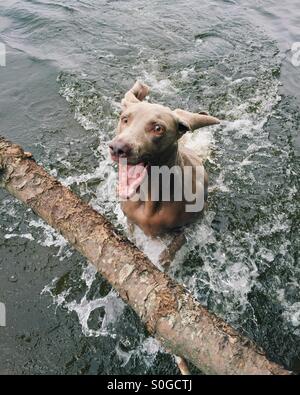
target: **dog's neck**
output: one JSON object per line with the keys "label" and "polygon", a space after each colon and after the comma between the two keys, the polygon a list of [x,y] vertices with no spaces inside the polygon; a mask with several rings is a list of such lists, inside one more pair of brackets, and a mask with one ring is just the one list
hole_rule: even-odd
{"label": "dog's neck", "polygon": [[[173,149],[168,152],[161,155],[161,160],[157,160],[155,166],[166,166],[171,169],[175,166],[183,167],[183,162],[180,151],[177,144],[173,147]],[[150,216],[154,214],[160,207],[161,201],[151,201],[151,187],[152,183],[150,181],[149,186],[148,195],[146,199],[144,199],[144,210],[145,214]],[[163,187],[160,180],[158,188],[161,190]],[[149,169],[150,175],[151,173],[151,169]],[[174,178],[172,183],[175,182]]]}
{"label": "dog's neck", "polygon": [[164,166],[168,166],[166,167],[171,168],[174,166],[180,166],[182,165],[182,161],[178,145],[177,141],[169,150],[161,154],[159,158],[156,158],[155,162],[155,166],[160,166],[158,167]]}

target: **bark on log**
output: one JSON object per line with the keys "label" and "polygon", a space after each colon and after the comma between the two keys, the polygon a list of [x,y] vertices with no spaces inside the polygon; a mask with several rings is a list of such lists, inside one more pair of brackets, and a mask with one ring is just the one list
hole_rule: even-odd
{"label": "bark on log", "polygon": [[123,300],[130,305],[145,324],[149,332],[160,340],[164,346],[175,354],[185,358],[207,374],[265,374],[285,375],[292,374],[275,363],[269,361],[266,357],[251,341],[240,335],[232,328],[201,305],[180,285],[161,272],[131,243],[115,231],[106,219],[81,200],[67,188],[63,186],[32,159],[30,154],[24,152],[20,147],[0,137],[0,185],[17,198],[29,206],[40,217],[58,231],[83,255],[88,259],[119,293]]}

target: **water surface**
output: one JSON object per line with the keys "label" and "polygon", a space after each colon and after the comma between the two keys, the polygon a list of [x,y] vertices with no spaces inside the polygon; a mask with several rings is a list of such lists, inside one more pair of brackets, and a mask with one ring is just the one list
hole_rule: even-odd
{"label": "water surface", "polygon": [[[108,157],[106,142],[113,136],[119,111],[118,102],[124,93],[138,77],[152,87],[152,100],[177,108],[181,107],[192,111],[205,110],[224,120],[221,126],[203,129],[189,137],[189,143],[205,157],[210,180],[209,208],[202,222],[187,229],[188,244],[181,250],[169,273],[187,286],[202,303],[262,346],[273,360],[291,369],[299,369],[300,338],[299,204],[298,189],[299,159],[299,68],[292,66],[290,49],[293,42],[300,41],[300,8],[296,0],[288,0],[283,6],[274,0],[247,2],[243,0],[166,1],[42,0],[7,0],[0,3],[0,41],[7,45],[7,67],[0,69],[0,99],[1,133],[33,153],[37,161],[112,221],[117,228],[126,233],[125,220],[116,201],[107,192],[107,185],[116,181],[116,171]],[[0,190],[0,300],[7,306],[7,328],[0,328],[0,373],[109,374],[178,373],[174,361],[145,330],[134,313],[80,255],[74,252],[59,235],[6,193]],[[137,231],[134,240],[155,262],[164,242],[150,240]]]}

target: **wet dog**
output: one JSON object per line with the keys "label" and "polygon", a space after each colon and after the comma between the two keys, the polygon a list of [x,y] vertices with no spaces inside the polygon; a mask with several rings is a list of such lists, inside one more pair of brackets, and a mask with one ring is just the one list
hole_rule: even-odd
{"label": "wet dog", "polygon": [[109,144],[112,160],[119,162],[119,195],[121,199],[121,207],[128,220],[141,228],[146,235],[157,236],[177,229],[196,220],[201,214],[204,208],[207,197],[207,176],[201,160],[195,152],[185,147],[182,138],[185,133],[205,126],[218,124],[220,120],[205,113],[193,113],[178,109],[172,110],[168,107],[143,101],[149,92],[149,87],[137,81],[134,86],[126,93],[122,103],[122,111],[117,129],[117,135]]}
{"label": "wet dog", "polygon": [[[156,236],[179,229],[183,226],[196,220],[201,214],[205,206],[208,182],[206,173],[201,160],[196,153],[185,147],[182,138],[185,133],[205,126],[218,124],[220,120],[205,113],[198,114],[178,109],[173,111],[169,108],[158,104],[153,104],[143,101],[149,92],[149,88],[137,81],[132,89],[127,92],[122,102],[122,111],[117,129],[117,135],[109,144],[112,159],[119,163],[119,194],[122,210],[130,222],[140,227],[146,235]],[[167,270],[176,253],[185,242],[184,234],[180,231],[174,236],[172,241],[159,257],[160,264]],[[182,374],[189,374],[189,370],[186,362],[183,358],[176,356],[176,362]]]}

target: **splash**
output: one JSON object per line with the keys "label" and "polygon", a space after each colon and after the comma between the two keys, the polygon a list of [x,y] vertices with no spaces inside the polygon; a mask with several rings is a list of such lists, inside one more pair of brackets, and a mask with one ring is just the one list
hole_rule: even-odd
{"label": "splash", "polygon": [[[209,194],[209,208],[202,222],[185,229],[187,243],[178,253],[169,272],[176,280],[185,284],[202,303],[256,340],[268,350],[281,350],[281,356],[287,351],[281,339],[289,333],[299,337],[299,289],[291,285],[291,280],[299,283],[299,272],[296,265],[297,235],[294,231],[296,214],[297,170],[289,140],[289,129],[295,129],[297,124],[285,114],[284,103],[278,92],[280,67],[276,57],[277,47],[263,34],[245,21],[242,31],[239,25],[227,20],[214,26],[214,34],[204,26],[190,41],[185,40],[185,55],[166,53],[163,59],[138,48],[138,54],[128,45],[125,50],[134,52],[134,60],[129,75],[142,79],[152,87],[151,100],[176,108],[198,111],[204,110],[224,120],[220,126],[200,130],[185,136],[184,143],[195,150],[205,160],[210,179]],[[86,139],[64,149],[58,148],[59,153],[55,156],[44,147],[44,161],[53,165],[52,171],[67,186],[71,187],[129,237],[160,269],[158,257],[169,241],[168,237],[155,240],[149,239],[137,228],[129,235],[125,218],[111,187],[116,184],[117,172],[109,158],[106,143],[113,136],[119,110],[118,103],[126,83],[106,85],[83,73],[61,72],[58,78],[60,93],[68,102],[76,120],[85,129]],[[89,293],[100,281],[89,266],[77,278],[84,283],[81,295],[77,297],[77,288],[70,284],[58,288],[59,278],[44,290],[53,297],[54,303],[77,317],[85,336],[111,337],[116,340],[116,351],[123,366],[128,366],[138,355],[147,354],[151,364],[160,349],[144,335],[138,339],[138,344],[128,346],[118,329],[118,321],[126,315],[126,309],[116,293],[110,290],[103,295],[90,297]],[[44,246],[57,248],[59,259],[72,258],[72,254],[62,238],[41,222],[37,221],[26,212],[24,218],[26,226],[8,223],[3,225],[6,241],[20,233],[29,243],[31,237]],[[19,209],[10,201],[0,203],[0,211],[13,218],[18,217]],[[108,57],[105,51],[104,61],[120,62],[117,52]],[[275,320],[278,324],[272,333],[267,332]],[[76,157],[71,155],[77,150],[81,153]]]}

